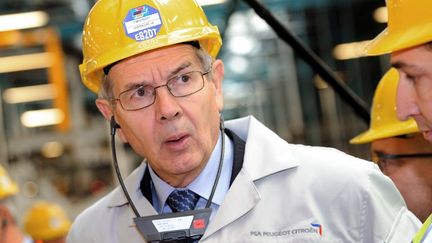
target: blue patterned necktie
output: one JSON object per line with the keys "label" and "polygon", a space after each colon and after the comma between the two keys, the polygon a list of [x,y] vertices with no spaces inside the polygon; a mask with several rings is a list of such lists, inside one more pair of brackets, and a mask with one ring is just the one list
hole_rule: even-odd
{"label": "blue patterned necktie", "polygon": [[200,197],[199,195],[188,189],[184,190],[174,190],[169,196],[166,201],[167,205],[171,208],[173,212],[181,212],[186,211],[193,210]]}

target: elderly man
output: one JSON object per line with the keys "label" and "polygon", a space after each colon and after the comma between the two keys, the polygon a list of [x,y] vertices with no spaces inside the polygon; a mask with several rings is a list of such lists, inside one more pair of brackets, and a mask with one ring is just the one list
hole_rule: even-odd
{"label": "elderly man", "polygon": [[106,119],[110,121],[112,138],[116,134],[144,158],[143,163],[116,189],[79,215],[73,224],[68,237],[68,243],[107,242],[158,242],[162,241],[209,242],[409,242],[421,223],[407,208],[400,194],[390,179],[382,174],[376,165],[348,155],[335,149],[289,144],[251,116],[226,122],[220,117],[223,108],[222,83],[224,75],[224,63],[216,58],[221,45],[220,35],[217,28],[209,23],[201,7],[194,0],[99,0],[91,10],[85,24],[83,34],[83,64],[79,65],[83,82],[89,89],[100,94],[96,104]]}

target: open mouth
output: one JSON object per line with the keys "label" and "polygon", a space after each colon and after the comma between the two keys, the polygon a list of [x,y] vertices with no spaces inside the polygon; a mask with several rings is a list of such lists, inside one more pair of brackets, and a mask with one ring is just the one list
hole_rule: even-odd
{"label": "open mouth", "polygon": [[167,139],[167,143],[176,143],[180,142],[186,138],[187,136],[185,135],[180,136],[175,138],[172,138],[168,140]]}
{"label": "open mouth", "polygon": [[174,150],[180,150],[186,147],[187,144],[190,137],[188,134],[182,134],[180,135],[171,137],[166,140],[165,145]]}

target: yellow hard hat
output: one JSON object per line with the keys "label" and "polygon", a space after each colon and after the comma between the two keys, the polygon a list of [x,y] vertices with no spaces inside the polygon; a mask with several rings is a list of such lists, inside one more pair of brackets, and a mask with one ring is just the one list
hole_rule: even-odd
{"label": "yellow hard hat", "polygon": [[103,76],[103,68],[118,61],[137,54],[162,47],[185,42],[198,41],[201,47],[205,49],[211,56],[216,57],[222,44],[221,38],[217,27],[210,24],[202,8],[193,0],[99,0],[92,8],[85,22],[83,32],[83,62],[79,67],[83,83],[92,91],[98,93]]}
{"label": "yellow hard hat", "polygon": [[19,189],[18,185],[11,179],[6,171],[3,166],[0,165],[0,200],[10,196],[15,195],[18,193]]}
{"label": "yellow hard hat", "polygon": [[396,95],[399,76],[397,69],[391,68],[381,79],[377,87],[374,95],[372,107],[370,128],[364,132],[350,140],[350,144],[361,144],[371,142],[375,140],[385,138],[414,133],[419,132],[416,122],[411,118],[405,121],[398,120],[396,112]]}
{"label": "yellow hard hat", "polygon": [[30,235],[34,240],[51,240],[66,236],[68,232],[71,225],[71,221],[70,221],[61,207],[56,204],[50,203],[44,201],[40,201],[35,203],[27,213],[24,220],[24,225],[26,233]]}
{"label": "yellow hard hat", "polygon": [[432,41],[432,0],[387,0],[388,20],[388,27],[367,45],[365,50],[368,55],[380,55],[412,47]]}

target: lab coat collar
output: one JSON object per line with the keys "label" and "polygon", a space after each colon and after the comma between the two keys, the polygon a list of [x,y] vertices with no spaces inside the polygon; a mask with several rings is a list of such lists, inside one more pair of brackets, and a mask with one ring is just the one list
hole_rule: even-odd
{"label": "lab coat collar", "polygon": [[225,127],[231,130],[246,142],[244,160],[245,162],[242,169],[248,175],[252,181],[255,181],[272,174],[298,166],[298,162],[287,146],[287,142],[280,137],[253,117],[249,116],[247,117],[241,118],[225,122]]}

